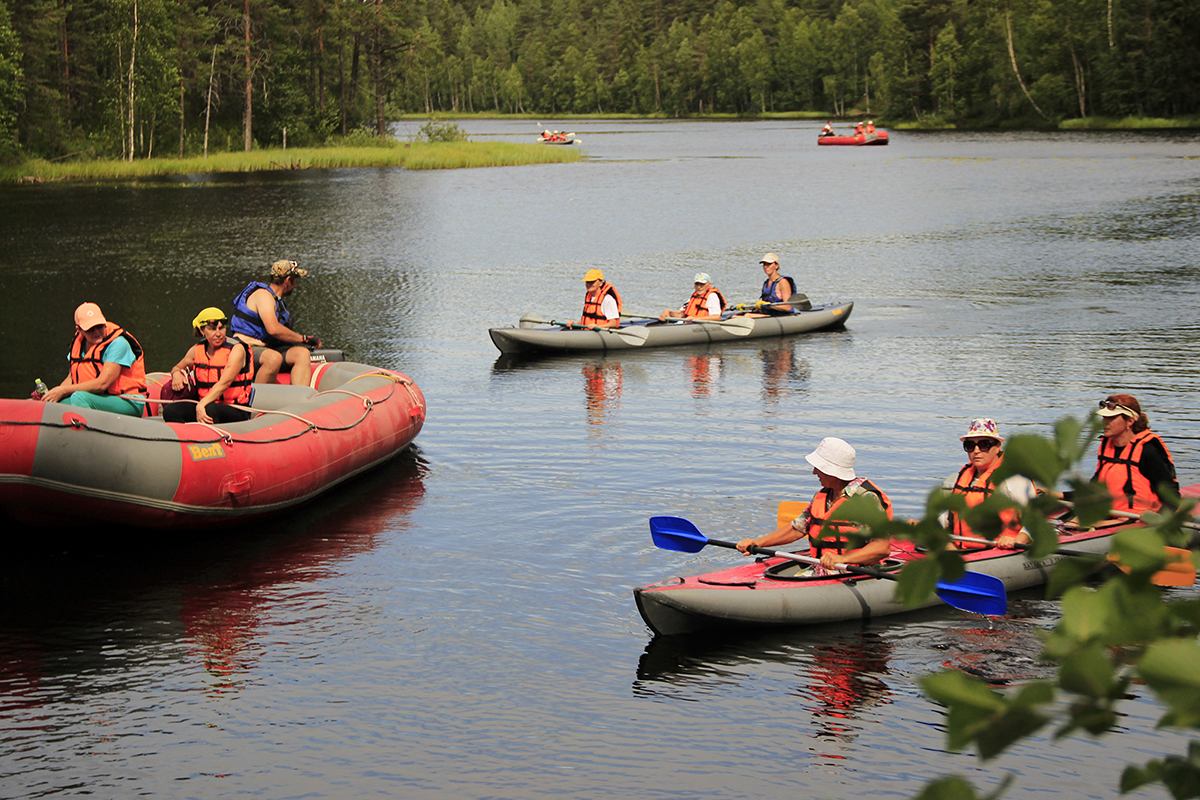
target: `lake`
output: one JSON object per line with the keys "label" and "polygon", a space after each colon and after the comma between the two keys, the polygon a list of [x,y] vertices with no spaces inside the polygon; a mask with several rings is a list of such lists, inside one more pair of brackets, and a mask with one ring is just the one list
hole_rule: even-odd
{"label": "lake", "polygon": [[[872,621],[775,632],[654,639],[634,609],[632,587],[734,564],[740,556],[712,548],[690,556],[653,547],[646,522],[654,514],[687,516],[712,538],[735,539],[772,530],[779,500],[808,500],[819,487],[804,458],[824,436],[841,436],[858,449],[857,469],[887,491],[901,516],[919,515],[929,490],[965,462],[958,439],[974,416],[995,417],[1004,435],[1048,432],[1062,415],[1084,416],[1108,393],[1134,393],[1173,452],[1182,484],[1200,483],[1200,370],[1195,366],[1200,260],[1200,135],[1194,132],[894,133],[887,148],[816,147],[817,122],[540,121],[583,138],[580,164],[430,172],[340,170],[0,188],[0,286],[7,301],[0,392],[11,398],[62,380],[74,306],[89,299],[141,339],[150,369],[169,369],[191,343],[190,319],[206,305],[229,309],[232,296],[276,258],[293,258],[311,272],[289,301],[299,327],[362,362],[405,371],[428,396],[428,420],[412,452],[267,525],[194,535],[120,530],[33,530],[8,523],[0,593],[0,797],[343,798],[904,798],[941,773],[963,773],[985,792],[1014,772],[1008,797],[1115,798],[1122,765],[1185,751],[1187,737],[1154,729],[1159,707],[1139,686],[1112,736],[1030,739],[989,763],[945,749],[943,710],[921,695],[919,677],[952,666],[1005,686],[1053,674],[1036,656],[1058,607],[1035,591],[1010,597],[1010,616],[992,622],[946,608]],[[565,320],[579,317],[585,271],[601,267],[632,313],[654,315],[687,299],[695,272],[708,272],[732,302],[756,299],[768,250],[814,301],[854,300],[847,329],[777,341],[525,361],[502,360],[486,334],[528,312]],[[534,122],[467,121],[471,138],[534,141]]]}

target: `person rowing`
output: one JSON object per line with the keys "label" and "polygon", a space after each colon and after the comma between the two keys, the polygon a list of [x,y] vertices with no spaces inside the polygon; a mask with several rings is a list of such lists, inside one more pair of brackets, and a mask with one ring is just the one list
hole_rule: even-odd
{"label": "person rowing", "polygon": [[692,321],[719,320],[727,304],[725,299],[721,292],[715,288],[708,273],[701,272],[694,275],[694,292],[687,302],[678,310],[664,310],[659,317],[660,321],[672,318],[683,318]]}
{"label": "person rowing", "polygon": [[[969,425],[968,431],[960,440],[969,462],[943,483],[943,489],[963,496],[969,509],[982,503],[997,490],[1019,504],[1025,505],[1036,496],[1036,489],[1030,480],[1022,476],[1011,476],[996,486],[992,476],[1003,461],[1002,444],[1004,440],[994,420],[987,418],[975,418]],[[1013,509],[1006,509],[999,512],[1005,528],[995,540],[995,546],[1005,549],[1016,549],[1019,545],[1031,543],[1031,538],[1021,524],[1018,512]],[[957,513],[946,511],[939,516],[939,521],[955,536],[981,538],[970,529]],[[950,549],[985,549],[991,545],[959,543],[951,541]]]}
{"label": "person rowing", "polygon": [[825,125],[821,130],[819,136],[823,137],[835,135],[833,130],[832,121],[828,121]]}
{"label": "person rowing", "polygon": [[779,258],[774,252],[767,252],[759,262],[766,276],[762,287],[758,311],[744,315],[751,318],[795,313],[796,309],[793,305],[786,305],[797,293],[796,284],[792,277],[779,274]]}
{"label": "person rowing", "polygon": [[891,551],[890,541],[887,537],[870,539],[861,547],[851,547],[851,537],[862,537],[861,529],[853,523],[830,520],[835,510],[851,497],[865,496],[875,500],[891,520],[893,513],[892,503],[886,494],[870,481],[857,476],[854,469],[856,453],[853,447],[840,438],[826,436],[805,460],[810,464],[822,487],[816,494],[805,511],[773,532],[764,536],[741,539],[735,547],[745,555],[751,546],[774,548],[807,537],[823,568],[831,571],[836,564],[868,565],[877,563],[888,557]]}
{"label": "person rowing", "polygon": [[1097,413],[1105,421],[1097,455],[1097,468],[1092,480],[1105,485],[1113,499],[1113,511],[1140,513],[1148,510],[1159,511],[1166,505],[1171,507],[1179,494],[1179,486],[1172,457],[1163,440],[1149,429],[1149,421],[1136,398],[1128,394],[1114,394],[1099,402]]}
{"label": "person rowing", "polygon": [[620,296],[614,287],[604,279],[604,275],[601,269],[592,269],[587,272],[583,279],[586,288],[583,312],[579,321],[573,324],[582,326],[619,327],[622,304]]}

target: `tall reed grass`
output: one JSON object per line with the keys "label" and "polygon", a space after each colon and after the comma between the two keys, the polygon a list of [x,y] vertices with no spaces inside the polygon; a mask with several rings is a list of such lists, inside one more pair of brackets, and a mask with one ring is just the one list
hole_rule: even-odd
{"label": "tall reed grass", "polygon": [[377,167],[403,167],[409,169],[443,169],[573,162],[582,158],[578,148],[487,141],[482,142],[424,143],[397,144],[393,147],[357,147],[347,146],[260,150],[249,152],[212,154],[208,157],[139,159],[131,162],[118,160],[97,160],[70,162],[53,162],[37,159],[0,167],[0,184],[58,181],[84,181],[152,177],[156,176],[281,170]]}

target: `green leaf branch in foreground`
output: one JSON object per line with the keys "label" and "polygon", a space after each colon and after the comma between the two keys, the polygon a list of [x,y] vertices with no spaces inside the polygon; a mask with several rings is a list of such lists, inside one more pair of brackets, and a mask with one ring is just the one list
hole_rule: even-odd
{"label": "green leaf branch in foreground", "polygon": [[[1061,598],[1061,619],[1045,636],[1042,658],[1057,665],[1056,681],[1039,681],[998,691],[978,678],[951,670],[924,677],[920,684],[929,697],[946,707],[947,746],[954,751],[974,746],[981,760],[994,759],[1015,743],[1048,729],[1055,740],[1082,731],[1097,737],[1109,734],[1117,723],[1120,705],[1139,684],[1151,690],[1163,709],[1158,726],[1189,730],[1200,728],[1200,600],[1167,598],[1150,578],[1170,561],[1164,547],[1188,547],[1193,500],[1184,500],[1171,512],[1143,514],[1143,526],[1121,529],[1113,538],[1112,549],[1124,569],[1096,572],[1103,559],[1068,558],[1058,563],[1047,587],[1048,596]],[[960,553],[947,548],[949,537],[937,517],[947,511],[959,514],[975,532],[995,537],[1003,528],[1002,514],[1016,512],[1034,540],[1030,558],[1043,558],[1056,552],[1061,500],[1047,490],[1023,508],[997,492],[979,505],[968,509],[962,497],[940,488],[929,493],[923,518],[914,521],[884,520],[878,509],[847,502],[838,517],[870,526],[872,534],[908,539],[927,551],[927,558],[904,567],[896,592],[912,608],[928,599],[940,577],[956,578],[966,569]],[[1044,489],[1066,488],[1071,494],[1076,524],[1088,526],[1109,518],[1112,503],[1106,491],[1075,472],[1075,465],[1091,455],[1100,426],[1095,416],[1085,423],[1067,417],[1056,424],[1053,439],[1019,434],[1006,443],[1004,460],[992,479],[997,484],[1011,475],[1023,475]],[[1184,755],[1167,754],[1142,766],[1128,765],[1120,781],[1122,793],[1159,782],[1177,799],[1200,797],[1200,743],[1193,741]],[[972,800],[979,796],[966,779],[951,775],[929,783],[918,797],[928,800]],[[1011,774],[988,797],[999,797],[1011,782]]]}

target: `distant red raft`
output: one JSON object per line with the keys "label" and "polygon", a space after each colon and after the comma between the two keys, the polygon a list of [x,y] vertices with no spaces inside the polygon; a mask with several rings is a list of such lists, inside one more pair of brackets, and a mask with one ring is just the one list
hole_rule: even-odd
{"label": "distant red raft", "polygon": [[882,130],[878,130],[870,134],[865,134],[845,136],[818,136],[818,144],[824,146],[840,145],[845,146],[886,146],[888,142],[888,133]]}
{"label": "distant red raft", "polygon": [[[217,426],[167,423],[160,417],[137,418],[54,403],[0,399],[0,510],[31,526],[110,523],[155,529],[194,529],[228,525],[277,513],[310,499],[341,482],[402,452],[421,430],[427,412],[424,396],[412,380],[401,373],[349,362],[319,364],[313,373],[312,386],[256,385],[252,407],[261,412],[251,420]],[[159,396],[152,379],[152,398]]]}

